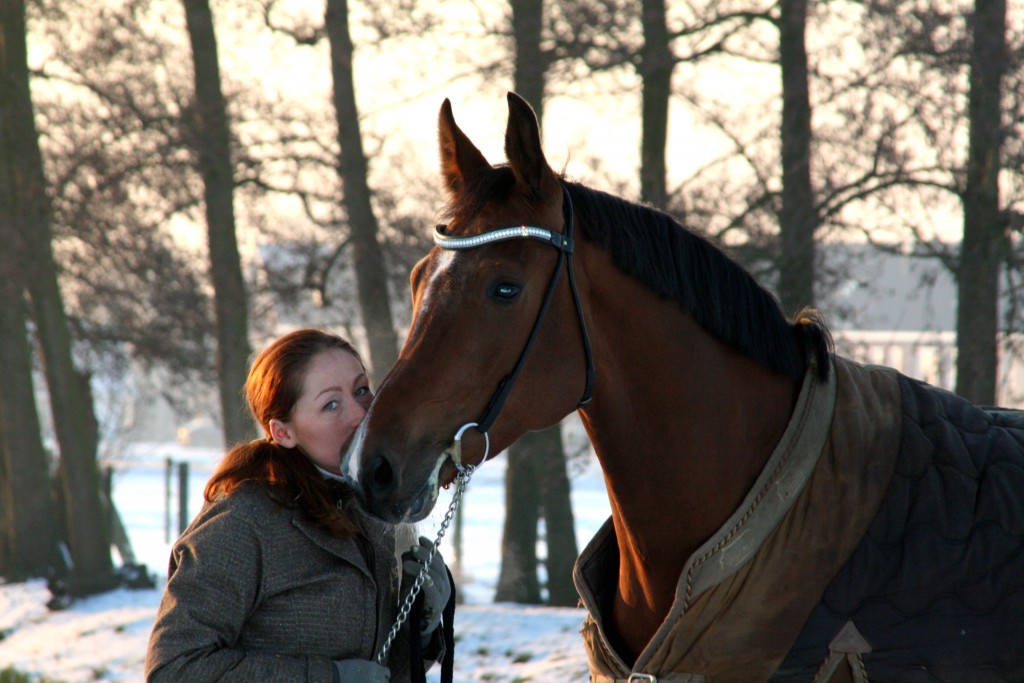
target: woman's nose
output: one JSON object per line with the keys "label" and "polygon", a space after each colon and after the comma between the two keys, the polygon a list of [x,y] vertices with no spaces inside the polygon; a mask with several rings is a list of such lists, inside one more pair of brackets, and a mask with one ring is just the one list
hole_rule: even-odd
{"label": "woman's nose", "polygon": [[351,424],[354,426],[358,425],[362,420],[366,413],[367,409],[365,405],[356,398],[353,397],[349,399],[349,408],[346,412],[346,415],[349,416]]}

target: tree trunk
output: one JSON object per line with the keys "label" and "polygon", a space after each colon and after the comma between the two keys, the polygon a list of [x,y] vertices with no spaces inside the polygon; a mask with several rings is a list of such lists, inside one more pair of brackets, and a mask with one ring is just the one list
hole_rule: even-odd
{"label": "tree trunk", "polygon": [[508,461],[505,480],[505,512],[501,548],[501,564],[494,598],[496,602],[512,602],[524,604],[538,604],[542,603],[538,573],[538,561],[536,549],[541,500],[539,481],[540,474],[538,466],[542,453],[531,441],[537,439],[542,432],[526,433],[511,445],[507,453]]}
{"label": "tree trunk", "polygon": [[782,195],[780,219],[781,252],[779,258],[779,276],[778,295],[784,311],[792,316],[803,307],[814,305],[815,265],[815,232],[818,226],[813,189],[811,184],[810,153],[812,136],[808,76],[808,62],[805,40],[808,0],[781,0],[779,23],[779,56],[782,80],[782,121],[781,125]]}
{"label": "tree trunk", "polygon": [[546,560],[548,597],[548,605],[575,606],[579,600],[572,575],[573,567],[578,556],[574,518],[570,497],[571,489],[567,471],[567,463],[560,425],[556,425],[537,433],[537,443],[532,444],[537,453],[539,477],[541,513],[545,521]]}
{"label": "tree trunk", "polygon": [[[100,480],[96,462],[97,432],[88,383],[78,372],[73,361],[71,340],[51,248],[51,211],[28,82],[24,5],[21,0],[2,0],[3,37],[4,147],[9,156],[12,184],[14,234],[19,238],[15,246],[39,340],[61,461],[60,478],[65,503],[67,540],[73,564],[73,577],[86,580],[109,575],[112,569],[109,532],[101,497]],[[23,374],[23,347],[11,351],[12,369]],[[8,452],[10,466],[22,455]],[[18,314],[9,312],[10,324],[17,325]],[[20,299],[15,287],[9,285],[7,293]],[[18,424],[18,430],[31,429],[30,423]],[[6,435],[13,449],[15,434]],[[23,326],[8,333],[25,333]],[[26,441],[18,447],[35,448]],[[38,470],[30,476],[38,480]]]}
{"label": "tree trunk", "polygon": [[570,495],[570,488],[560,424],[541,431],[524,434],[509,448],[506,478],[505,513],[502,541],[502,558],[495,598],[496,602],[513,602],[536,605],[541,602],[541,583],[537,575],[538,559],[537,555],[538,527],[541,517],[545,523],[545,534],[548,604],[570,606],[577,605],[578,597],[572,577],[572,570],[578,554]]}
{"label": "tree trunk", "polygon": [[[0,575],[10,580],[47,576],[58,562],[59,524],[53,499],[48,456],[42,443],[40,424],[33,390],[32,354],[27,335],[22,278],[13,257],[14,250],[6,249],[0,257],[0,484],[0,549]],[[7,245],[17,244],[19,240],[8,232],[14,223],[8,210],[9,168],[5,151],[0,156],[3,169],[2,208],[0,212],[0,240]]]}
{"label": "tree trunk", "polygon": [[644,41],[640,70],[642,81],[642,127],[640,179],[642,200],[662,209],[667,208],[666,168],[666,151],[668,128],[668,119],[674,58],[670,49],[666,16],[665,0],[642,0],[642,17]]}
{"label": "tree trunk", "polygon": [[197,116],[197,153],[203,182],[211,278],[213,282],[217,337],[217,371],[225,444],[230,445],[253,438],[256,432],[240,392],[246,379],[249,356],[247,297],[238,250],[233,206],[234,180],[229,127],[225,101],[222,92],[216,38],[208,0],[183,0],[193,58]]}
{"label": "tree trunk", "polygon": [[0,47],[0,206],[0,242],[7,247],[0,252],[0,575],[10,580],[20,580],[32,576],[45,576],[54,565],[59,540],[58,521],[52,499],[48,457],[41,440],[41,429],[33,390],[32,351],[27,336],[24,279],[20,256],[25,250],[20,229],[26,210],[21,172],[17,168],[20,142],[16,136],[29,122],[14,123],[19,117],[32,116],[32,106],[28,100],[24,5],[21,1],[0,0],[0,21],[2,28]]}
{"label": "tree trunk", "polygon": [[0,580],[10,580],[17,581],[21,580],[20,570],[15,563],[18,556],[15,548],[16,538],[14,527],[14,502],[11,496],[10,486],[5,474],[9,471],[8,448],[4,431],[5,427],[3,420],[3,397],[0,395],[0,478],[0,534]]}
{"label": "tree trunk", "polygon": [[1000,172],[1003,129],[1001,125],[1002,79],[1007,67],[1006,40],[1006,0],[976,0],[970,70],[969,119],[969,153],[963,204],[964,224],[958,276],[958,302],[957,327],[958,349],[956,392],[976,403],[995,404],[996,398],[999,275],[1007,246],[1005,221],[1001,211],[998,178]]}
{"label": "tree trunk", "polygon": [[343,187],[343,200],[348,218],[360,307],[369,345],[371,373],[376,382],[381,381],[397,359],[398,340],[393,325],[388,286],[387,270],[383,252],[378,240],[378,223],[372,207],[368,177],[367,161],[363,148],[353,73],[353,46],[350,35],[347,0],[327,0],[325,22],[330,46],[334,104],[339,148],[338,171]]}

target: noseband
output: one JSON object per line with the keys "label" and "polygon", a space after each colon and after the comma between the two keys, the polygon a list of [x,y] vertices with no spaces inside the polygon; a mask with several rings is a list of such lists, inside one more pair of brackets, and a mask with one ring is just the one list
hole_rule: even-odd
{"label": "noseband", "polygon": [[[531,239],[548,244],[558,250],[558,259],[544,298],[529,336],[512,371],[500,381],[485,410],[476,423],[468,423],[459,429],[456,439],[457,443],[467,428],[476,427],[487,439],[487,433],[497,418],[514,384],[525,363],[553,297],[564,263],[568,263],[566,269],[581,332],[586,362],[585,386],[577,407],[582,407],[591,400],[595,371],[591,346],[574,274],[573,261],[574,243],[573,239],[574,217],[573,205],[568,189],[563,185],[563,232],[559,233],[533,226],[505,227],[470,236],[449,236],[445,234],[446,225],[438,225],[434,233],[434,244],[442,249],[462,251],[482,247],[486,245],[520,239]],[[456,466],[461,464],[456,457]]]}

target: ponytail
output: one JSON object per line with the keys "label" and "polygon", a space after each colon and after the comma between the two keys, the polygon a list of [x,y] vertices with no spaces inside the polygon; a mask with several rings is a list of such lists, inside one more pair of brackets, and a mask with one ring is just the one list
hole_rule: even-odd
{"label": "ponytail", "polygon": [[351,492],[340,485],[326,480],[307,456],[297,449],[284,447],[263,438],[236,445],[226,454],[204,489],[204,500],[211,502],[228,497],[245,482],[252,482],[262,487],[276,504],[282,507],[299,509],[318,527],[335,537],[346,539],[355,536],[359,530],[347,508],[352,497]]}

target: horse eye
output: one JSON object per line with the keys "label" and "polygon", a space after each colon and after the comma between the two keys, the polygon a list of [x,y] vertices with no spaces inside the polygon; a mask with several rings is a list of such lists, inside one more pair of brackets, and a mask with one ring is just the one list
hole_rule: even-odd
{"label": "horse eye", "polygon": [[493,299],[505,302],[510,301],[519,295],[521,287],[513,283],[507,282],[498,282],[491,287],[490,295]]}

